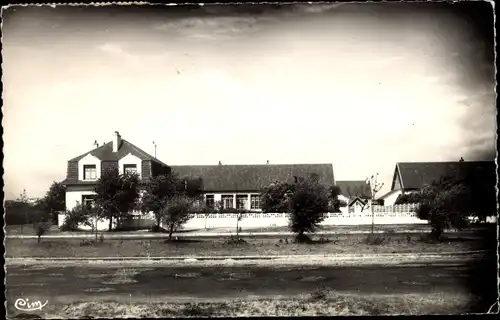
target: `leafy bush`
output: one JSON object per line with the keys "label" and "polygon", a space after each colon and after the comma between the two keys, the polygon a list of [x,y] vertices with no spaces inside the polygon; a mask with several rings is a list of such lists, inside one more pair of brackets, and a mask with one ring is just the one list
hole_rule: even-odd
{"label": "leafy bush", "polygon": [[166,232],[166,230],[158,225],[156,224],[155,224],[150,228],[150,232],[157,233],[162,233]]}
{"label": "leafy bush", "polygon": [[470,190],[465,184],[460,181],[456,181],[452,179],[446,178],[436,183],[426,186],[419,192],[420,196],[420,202],[416,211],[417,215],[420,219],[427,220],[432,228],[431,235],[436,239],[440,239],[441,235],[445,229],[453,227],[460,230],[468,226],[468,220],[472,207],[472,200]]}
{"label": "leafy bush", "polygon": [[230,236],[230,238],[228,240],[224,241],[224,244],[229,245],[236,245],[247,244],[249,243],[245,240],[241,238],[234,236]]}
{"label": "leafy bush", "polygon": [[30,203],[17,200],[6,200],[5,203],[5,217],[4,217],[6,225],[21,225],[30,224],[46,220],[50,220],[49,215],[45,211]]}
{"label": "leafy bush", "polygon": [[89,225],[89,221],[91,212],[87,207],[78,203],[74,208],[66,212],[65,219],[61,227],[61,231],[77,231],[81,225]]}
{"label": "leafy bush", "polygon": [[289,199],[290,213],[289,227],[292,232],[297,234],[299,239],[303,238],[305,233],[311,233],[318,229],[319,225],[325,218],[324,214],[328,209],[329,198],[327,189],[315,180],[309,179],[300,182],[295,186],[294,190]]}
{"label": "leafy bush", "polygon": [[289,211],[289,195],[295,190],[295,185],[280,181],[276,181],[271,183],[268,187],[264,189],[261,195],[261,204],[263,212],[282,213]]}
{"label": "leafy bush", "polygon": [[46,221],[44,222],[36,222],[33,227],[34,227],[35,232],[38,237],[38,243],[40,243],[41,239],[41,238],[45,233],[49,231],[52,226],[52,225],[51,221]]}
{"label": "leafy bush", "polygon": [[80,242],[80,246],[92,246],[96,243],[92,240],[86,239],[84,239]]}
{"label": "leafy bush", "polygon": [[189,220],[189,214],[192,207],[192,199],[188,197],[184,196],[174,196],[168,203],[161,211],[161,216],[163,224],[168,231],[169,235],[169,239],[171,239],[173,232],[181,228],[183,224]]}
{"label": "leafy bush", "polygon": [[395,205],[404,204],[414,204],[419,203],[422,199],[421,194],[417,192],[411,192],[413,193],[401,194],[396,198]]}

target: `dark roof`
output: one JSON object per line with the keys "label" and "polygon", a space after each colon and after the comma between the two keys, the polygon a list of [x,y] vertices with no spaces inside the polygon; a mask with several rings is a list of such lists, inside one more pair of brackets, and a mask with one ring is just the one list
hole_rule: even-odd
{"label": "dark roof", "polygon": [[391,190],[382,195],[378,196],[377,195],[377,200],[381,200],[390,195],[398,191],[401,191],[399,190]]}
{"label": "dark roof", "polygon": [[358,197],[363,199],[367,199],[371,198],[371,190],[370,185],[363,180],[355,180],[353,181],[336,181],[336,185],[340,188],[340,193],[344,196],[349,198],[353,198]]}
{"label": "dark roof", "polygon": [[[476,161],[474,162],[424,162],[402,163],[397,163],[395,171],[399,170],[403,189],[420,189],[425,185],[438,181],[442,178],[449,177],[465,177],[484,180],[484,183],[495,183],[496,179],[496,165],[494,161]],[[391,189],[394,189],[394,182],[393,185]]]}
{"label": "dark roof", "polygon": [[361,198],[356,196],[357,197],[355,197],[349,201],[348,206],[351,206],[357,202],[359,202],[364,206],[366,205],[366,201]]}
{"label": "dark roof", "polygon": [[332,185],[334,181],[333,168],[332,164],[267,164],[265,165],[202,165],[170,166],[172,170],[181,177],[201,178],[203,182],[203,190],[207,192],[258,191],[267,186],[275,180],[284,181],[290,183],[294,182],[294,176],[307,178],[314,173],[319,176],[319,182],[326,185]]}
{"label": "dark roof", "polygon": [[131,143],[126,140],[122,139],[117,153],[113,152],[112,147],[112,142],[107,143],[68,161],[71,161],[69,162],[78,161],[89,154],[90,154],[96,157],[102,161],[117,161],[125,156],[130,153],[136,156],[142,160],[150,160],[158,163],[162,165],[167,166],[167,165]]}

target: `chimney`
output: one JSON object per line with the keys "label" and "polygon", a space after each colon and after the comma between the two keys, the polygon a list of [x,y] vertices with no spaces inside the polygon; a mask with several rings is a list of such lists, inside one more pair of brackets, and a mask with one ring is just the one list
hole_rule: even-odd
{"label": "chimney", "polygon": [[267,160],[267,164],[269,165],[269,160]]}
{"label": "chimney", "polygon": [[114,135],[113,136],[113,152],[117,152],[121,143],[121,137],[118,131],[115,131]]}

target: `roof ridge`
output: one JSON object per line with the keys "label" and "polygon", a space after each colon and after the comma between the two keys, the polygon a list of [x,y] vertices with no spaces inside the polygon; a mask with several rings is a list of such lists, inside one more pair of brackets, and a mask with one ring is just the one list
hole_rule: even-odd
{"label": "roof ridge", "polygon": [[102,145],[95,148],[78,156],[73,158],[67,161],[77,161],[77,159],[79,160],[87,155],[92,153],[101,148],[102,148],[112,142],[111,140],[111,142],[107,142]]}
{"label": "roof ridge", "polygon": [[473,161],[414,161],[400,162],[396,162],[396,164],[434,164],[438,163],[442,164],[447,163],[469,163],[488,162],[494,162],[494,160],[475,160]]}
{"label": "roof ridge", "polygon": [[274,164],[206,164],[208,165],[203,164],[199,164],[177,165],[169,165],[172,167],[188,167],[192,166],[201,167],[222,167],[227,166],[225,167],[232,166],[264,166],[262,167],[271,166],[294,166],[301,165],[299,166],[310,165],[327,165],[329,166],[333,164],[325,163],[308,163],[284,164],[276,163]]}
{"label": "roof ridge", "polygon": [[122,142],[124,142],[128,143],[129,146],[137,152],[141,154],[145,157],[149,159],[149,160],[153,160],[158,162],[164,165],[168,165],[157,158],[153,156],[148,153],[131,142],[125,139],[122,139]]}

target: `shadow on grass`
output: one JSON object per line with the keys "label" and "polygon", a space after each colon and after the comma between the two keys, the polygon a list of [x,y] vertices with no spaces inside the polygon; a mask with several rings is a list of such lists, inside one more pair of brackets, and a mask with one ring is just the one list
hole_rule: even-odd
{"label": "shadow on grass", "polygon": [[201,243],[205,241],[198,239],[192,239],[178,238],[174,238],[172,239],[165,239],[163,242],[166,244],[182,244],[197,243]]}
{"label": "shadow on grass", "polygon": [[[478,299],[468,305],[468,312],[473,313],[486,313],[498,299],[498,295],[497,280],[499,275],[497,267],[497,231],[492,229],[483,233],[479,241],[482,249],[488,252],[479,260],[469,262],[467,271],[470,276],[465,278],[465,282],[464,284],[474,296]],[[498,310],[498,307],[493,310]]]}
{"label": "shadow on grass", "polygon": [[309,235],[301,234],[303,235],[298,235],[293,238],[292,243],[301,244],[315,245],[320,244],[324,244],[333,242],[333,240],[329,240],[329,239],[322,236],[318,239],[312,239]]}

